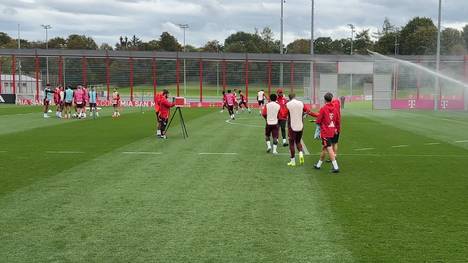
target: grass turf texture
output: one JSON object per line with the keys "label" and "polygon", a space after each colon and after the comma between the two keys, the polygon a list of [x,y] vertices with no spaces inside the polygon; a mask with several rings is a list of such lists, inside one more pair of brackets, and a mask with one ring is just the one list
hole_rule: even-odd
{"label": "grass turf texture", "polygon": [[[271,156],[264,153],[263,122],[257,114],[241,114],[233,124],[226,124],[227,114],[205,109],[184,109],[190,139],[183,140],[178,126],[172,127],[167,142],[153,138],[154,114],[126,111],[120,119],[112,120],[106,110],[99,120],[71,121],[43,120],[40,113],[24,113],[34,108],[0,107],[1,139],[0,158],[0,259],[5,262],[57,261],[88,262],[260,262],[339,262],[464,261],[468,252],[468,206],[465,199],[468,188],[465,162],[468,158],[468,143],[460,142],[467,140],[468,116],[464,113],[388,111],[383,112],[354,109],[344,112],[343,132],[339,160],[342,171],[340,175],[330,175],[327,164],[321,171],[312,170],[312,164],[316,161],[319,142],[312,140],[313,124],[306,122],[305,142],[312,154],[306,157],[306,166],[287,168],[288,155]],[[199,153],[238,153],[234,155],[203,155]],[[48,151],[75,151],[80,153],[45,153]],[[280,147],[280,153],[286,154],[288,149]]]}

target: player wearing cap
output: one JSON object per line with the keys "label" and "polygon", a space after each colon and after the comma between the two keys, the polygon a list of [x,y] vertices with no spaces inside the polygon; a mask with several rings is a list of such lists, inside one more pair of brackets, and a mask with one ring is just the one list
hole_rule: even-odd
{"label": "player wearing cap", "polygon": [[320,125],[321,137],[323,146],[319,161],[314,166],[315,169],[321,169],[324,160],[327,152],[329,156],[333,166],[332,173],[338,173],[339,169],[338,164],[335,158],[335,154],[333,150],[332,142],[337,132],[336,121],[340,122],[339,121],[339,116],[338,111],[335,106],[332,102],[333,96],[331,93],[327,93],[324,97],[326,103],[320,110],[317,118],[316,123]]}
{"label": "player wearing cap", "polygon": [[290,101],[286,105],[288,113],[288,131],[289,143],[291,158],[290,163],[289,161],[288,166],[296,166],[295,157],[295,149],[299,150],[299,160],[300,164],[304,163],[303,147],[301,142],[303,133],[303,115],[308,111],[304,104],[300,101],[296,99],[296,95],[294,93],[290,93],[289,96]]}
{"label": "player wearing cap", "polygon": [[281,134],[283,139],[283,145],[284,147],[288,146],[286,130],[286,126],[288,117],[288,112],[286,106],[286,104],[288,101],[284,95],[283,90],[281,88],[277,90],[277,103],[280,105],[279,124],[281,130]]}
{"label": "player wearing cap", "polygon": [[276,94],[270,94],[270,102],[266,104],[262,111],[262,115],[266,120],[265,135],[267,147],[267,153],[271,152],[272,148],[270,137],[274,138],[273,139],[273,154],[278,154],[277,150],[278,138],[279,129],[278,124],[278,118],[280,110],[280,105],[276,102],[277,98]]}
{"label": "player wearing cap", "polygon": [[174,107],[176,103],[172,103],[167,100],[169,93],[168,89],[164,89],[160,98],[159,103],[160,107],[159,116],[159,120],[160,124],[161,134],[160,138],[166,139],[166,130],[167,124],[170,114],[170,108]]}

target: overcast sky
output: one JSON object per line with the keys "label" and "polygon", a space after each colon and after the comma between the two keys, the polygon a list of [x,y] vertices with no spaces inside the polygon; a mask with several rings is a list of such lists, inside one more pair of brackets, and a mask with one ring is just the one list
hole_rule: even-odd
{"label": "overcast sky", "polygon": [[[51,24],[50,37],[60,36],[65,37],[73,33],[83,34],[93,37],[99,45],[104,42],[115,45],[120,35],[136,35],[146,41],[158,38],[162,31],[167,31],[174,35],[182,42],[183,34],[176,24],[185,23],[191,25],[187,35],[187,44],[201,46],[209,40],[216,39],[222,41],[229,35],[237,31],[253,32],[255,28],[271,27],[279,40],[280,28],[280,0],[189,0],[185,1],[179,0],[0,0],[0,31],[7,32],[10,36],[17,37],[17,25],[21,24],[21,37],[30,40],[44,40],[44,32],[40,24]],[[355,24],[358,30],[369,28],[374,31],[381,27],[384,17],[388,17],[394,24],[403,25],[414,16],[430,16],[436,24],[438,0],[316,0],[316,36],[330,36],[334,38],[348,37],[350,33],[346,25],[350,23]],[[287,0],[284,6],[285,24],[284,29],[285,44],[297,38],[310,38],[310,14],[311,0]],[[443,0],[443,27],[455,27],[461,29],[468,21],[468,0]]]}

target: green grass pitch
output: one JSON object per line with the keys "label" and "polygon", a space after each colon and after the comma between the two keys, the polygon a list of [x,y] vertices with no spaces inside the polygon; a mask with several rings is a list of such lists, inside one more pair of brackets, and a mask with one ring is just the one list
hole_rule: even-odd
{"label": "green grass pitch", "polygon": [[231,123],[225,122],[228,116],[217,109],[183,109],[190,138],[183,140],[178,122],[169,130],[168,140],[157,140],[154,135],[154,113],[148,109],[143,115],[139,109],[125,109],[120,119],[111,119],[109,109],[104,109],[98,120],[72,120],[42,119],[39,107],[0,106],[0,262],[465,262],[468,254],[468,114],[463,112],[375,111],[353,108],[343,111],[343,129],[339,153],[340,175],[331,175],[328,163],[320,172],[312,169],[320,147],[319,142],[312,139],[313,123],[306,122],[304,140],[309,152],[304,166],[286,167],[288,148],[280,147],[278,156],[266,155],[263,134],[263,121],[255,109],[252,114],[242,113]]}

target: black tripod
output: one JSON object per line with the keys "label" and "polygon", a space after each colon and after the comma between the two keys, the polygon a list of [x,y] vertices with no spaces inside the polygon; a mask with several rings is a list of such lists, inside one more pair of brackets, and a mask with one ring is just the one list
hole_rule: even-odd
{"label": "black tripod", "polygon": [[175,116],[178,111],[180,119],[180,124],[182,131],[182,133],[184,137],[184,139],[188,138],[188,135],[184,119],[182,113],[182,111],[180,107],[176,107],[176,109],[169,122],[165,130],[165,132],[167,132]]}

